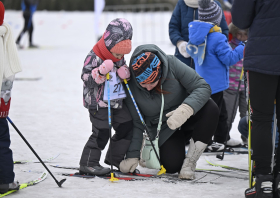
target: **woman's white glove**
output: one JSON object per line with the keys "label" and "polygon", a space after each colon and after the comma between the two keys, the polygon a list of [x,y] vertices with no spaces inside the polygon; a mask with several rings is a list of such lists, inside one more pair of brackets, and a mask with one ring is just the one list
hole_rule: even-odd
{"label": "woman's white glove", "polygon": [[120,165],[119,166],[121,172],[126,173],[130,172],[133,173],[138,165],[139,159],[137,158],[128,158],[126,159],[121,161]]}
{"label": "woman's white glove", "polygon": [[181,104],[177,109],[166,114],[166,117],[169,117],[167,121],[167,124],[170,129],[174,130],[180,127],[192,116],[194,112],[192,108],[189,105],[185,104]]}
{"label": "woman's white glove", "polygon": [[177,44],[178,49],[182,56],[186,57],[184,58],[188,58],[191,56],[187,53],[186,49],[188,42],[184,41],[178,41]]}

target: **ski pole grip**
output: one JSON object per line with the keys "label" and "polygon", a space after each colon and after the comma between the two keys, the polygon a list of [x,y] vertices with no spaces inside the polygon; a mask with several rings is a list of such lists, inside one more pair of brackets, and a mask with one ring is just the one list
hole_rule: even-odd
{"label": "ski pole grip", "polygon": [[109,80],[110,78],[110,76],[108,72],[106,75],[106,79]]}
{"label": "ski pole grip", "polygon": [[123,79],[125,84],[127,84],[127,80],[125,79]]}

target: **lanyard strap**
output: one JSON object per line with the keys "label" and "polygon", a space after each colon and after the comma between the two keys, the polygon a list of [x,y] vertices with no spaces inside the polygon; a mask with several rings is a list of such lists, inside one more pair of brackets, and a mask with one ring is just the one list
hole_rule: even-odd
{"label": "lanyard strap", "polygon": [[[163,93],[161,93],[162,99],[162,101],[161,108],[159,121],[157,129],[157,134],[156,138],[160,137],[159,136],[159,133],[161,129],[162,122],[162,118],[164,105],[164,98]],[[161,88],[162,90],[162,85]]]}

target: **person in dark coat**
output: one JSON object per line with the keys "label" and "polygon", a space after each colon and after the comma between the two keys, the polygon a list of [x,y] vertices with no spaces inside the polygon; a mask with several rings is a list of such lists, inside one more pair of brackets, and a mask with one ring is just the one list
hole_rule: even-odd
{"label": "person in dark coat", "polygon": [[[256,185],[252,188],[247,189],[245,192],[246,197],[278,197],[280,193],[279,183],[280,179],[280,158],[276,158],[276,165],[273,172],[274,163],[272,160],[273,153],[272,152],[271,129],[272,125],[271,122],[274,112],[274,101],[276,98],[276,110],[277,118],[279,121],[280,109],[280,78],[280,69],[279,65],[280,59],[280,28],[279,24],[280,18],[280,0],[235,0],[232,9],[232,21],[238,28],[243,29],[249,28],[248,42],[245,49],[244,68],[247,72],[249,95],[252,111],[252,132],[251,140],[253,153],[252,158],[255,162]],[[279,156],[280,147],[278,147],[277,152]]]}
{"label": "person in dark coat", "polygon": [[20,47],[20,42],[25,32],[28,31],[29,37],[29,47],[31,48],[35,48],[39,47],[35,45],[33,43],[33,23],[32,19],[35,12],[37,8],[38,2],[38,0],[22,0],[21,6],[22,8],[24,20],[24,27],[17,39],[16,42],[16,43],[21,49],[22,47],[21,45]]}
{"label": "person in dark coat", "polygon": [[[196,163],[213,135],[217,126],[218,120],[219,110],[214,101],[210,99],[211,89],[208,83],[191,68],[186,65],[172,55],[167,55],[156,45],[149,44],[137,47],[131,57],[130,66],[131,79],[128,84],[149,131],[152,137],[156,137],[157,131],[159,129],[159,140],[158,140],[160,160],[168,173],[175,173],[179,172],[179,178],[184,179],[194,179]],[[144,167],[147,158],[141,157],[141,148],[143,137],[144,128],[131,98],[127,97],[124,101],[130,111],[133,121],[133,136],[132,141],[126,154],[126,159],[120,163],[120,170],[123,172],[133,172],[139,163]],[[185,150],[185,135],[191,135],[190,145],[187,154]],[[162,103],[163,107],[162,120],[160,115]],[[127,95],[130,94],[126,91]]]}
{"label": "person in dark coat", "polygon": [[[179,0],[174,10],[171,18],[169,24],[169,36],[172,43],[176,48],[175,53],[175,57],[176,57],[184,63],[194,69],[195,67],[194,63],[192,59],[188,53],[186,51],[186,46],[189,41],[189,29],[188,24],[193,21],[198,19],[198,0]],[[225,18],[224,14],[222,12],[222,17],[221,21],[220,26],[222,30],[222,33],[228,37],[228,27]],[[221,7],[220,3],[218,1],[214,1],[220,6]]]}

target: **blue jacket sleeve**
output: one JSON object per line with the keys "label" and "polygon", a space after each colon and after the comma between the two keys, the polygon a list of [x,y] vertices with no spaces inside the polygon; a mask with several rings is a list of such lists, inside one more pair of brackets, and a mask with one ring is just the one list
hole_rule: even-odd
{"label": "blue jacket sleeve", "polygon": [[[227,23],[223,12],[222,13],[222,17],[221,21],[220,26],[222,30],[222,33],[228,38],[229,31]],[[216,1],[215,2],[220,6],[221,8],[221,6],[220,2]]]}
{"label": "blue jacket sleeve", "polygon": [[220,38],[217,40],[217,44],[215,48],[215,53],[220,61],[225,65],[228,67],[236,63],[243,58],[243,54],[244,46],[242,45],[238,45],[233,51],[232,49],[228,43],[226,38],[222,39]]}
{"label": "blue jacket sleeve", "polygon": [[256,0],[245,0],[247,1],[241,0],[235,0],[233,4],[232,11],[232,21],[238,28],[242,29],[246,29],[250,27],[253,21],[255,16],[255,12]]}
{"label": "blue jacket sleeve", "polygon": [[169,36],[172,43],[176,46],[178,41],[180,40],[184,40],[182,36],[181,35],[181,9],[180,11],[181,4],[179,0],[172,14],[169,24]]}

